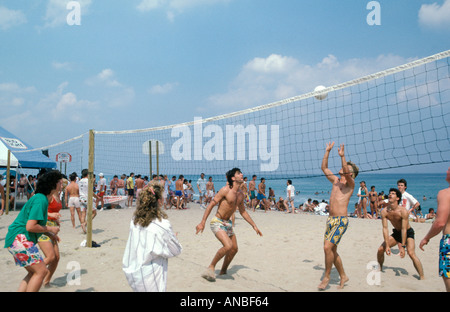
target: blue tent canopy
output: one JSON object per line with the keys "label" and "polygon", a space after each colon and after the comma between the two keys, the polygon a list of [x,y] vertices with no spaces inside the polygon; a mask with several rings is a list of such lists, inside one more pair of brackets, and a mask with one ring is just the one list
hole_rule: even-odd
{"label": "blue tent canopy", "polygon": [[[0,126],[0,144],[2,144],[8,149],[9,149],[18,161],[20,166],[23,168],[30,168],[34,169],[47,168],[56,168],[56,162],[52,161],[38,150],[34,151],[27,151],[34,149],[30,145],[26,143],[13,134]],[[0,159],[6,159],[6,155],[0,155]],[[6,167],[3,162],[0,162],[0,167]]]}

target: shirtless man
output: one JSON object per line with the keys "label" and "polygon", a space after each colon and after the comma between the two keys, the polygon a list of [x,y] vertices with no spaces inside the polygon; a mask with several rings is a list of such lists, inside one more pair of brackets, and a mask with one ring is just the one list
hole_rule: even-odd
{"label": "shirtless man", "polygon": [[120,196],[125,196],[125,183],[126,175],[122,174],[120,179],[118,180],[116,185],[117,191],[117,195]]}
{"label": "shirtless man", "polygon": [[142,178],[140,174],[138,174],[135,181],[136,191],[136,207],[138,207],[139,203],[139,196],[144,187],[145,182]]}
{"label": "shirtless man", "polygon": [[20,197],[22,200],[24,193],[25,195],[25,191],[27,184],[27,177],[23,174],[20,175],[20,176],[18,188],[18,192],[17,196],[18,200]]}
{"label": "shirtless man", "polygon": [[344,147],[343,143],[337,151],[341,159],[342,168],[339,172],[340,178],[334,175],[328,167],[328,160],[330,152],[335,143],[327,143],[325,154],[323,158],[321,168],[327,178],[332,184],[332,188],[329,203],[330,208],[326,226],[326,232],[324,238],[325,269],[324,276],[318,287],[321,290],[326,289],[330,280],[331,269],[334,264],[340,276],[340,284],[338,288],[343,288],[345,284],[349,279],[345,273],[341,259],[337,251],[337,247],[348,226],[347,208],[355,186],[355,179],[359,170],[357,166],[352,163],[345,160]]}
{"label": "shirtless man", "polygon": [[244,181],[241,185],[240,189],[241,189],[244,195],[244,205],[247,207],[245,208],[249,208],[249,203],[248,190],[247,181],[247,177],[244,177]]}
{"label": "shirtless man", "polygon": [[212,177],[209,177],[208,181],[206,184],[206,195],[205,204],[208,205],[214,197],[215,195],[215,189],[214,184],[212,181]]}
{"label": "shirtless man", "polygon": [[258,185],[258,189],[256,201],[257,200],[255,207],[256,206],[262,201],[262,204],[266,213],[269,207],[269,203],[267,201],[265,193],[265,179],[261,177],[261,181]]}
{"label": "shirtless man", "polygon": [[[384,241],[378,249],[377,258],[381,271],[384,261],[384,252],[389,256],[392,254],[390,248],[400,243],[399,249],[401,258],[404,258],[406,248],[408,254],[412,261],[418,273],[421,280],[425,279],[422,265],[419,259],[415,253],[415,248],[414,231],[409,224],[408,217],[409,219],[409,213],[400,205],[402,194],[398,189],[392,188],[389,191],[387,208],[382,210],[381,213]],[[390,221],[393,227],[393,232],[391,236],[389,236],[388,229],[388,220]]]}
{"label": "shirtless man", "polygon": [[369,199],[371,213],[372,217],[378,219],[378,194],[375,190],[375,186],[371,186],[371,190],[368,195]]}
{"label": "shirtless man", "polygon": [[65,202],[68,203],[68,206],[70,210],[73,228],[75,228],[75,209],[76,211],[81,225],[81,222],[82,224],[81,209],[79,195],[79,187],[76,181],[77,180],[77,176],[73,174],[69,176],[70,182],[68,186],[66,187],[65,198]]}
{"label": "shirtless man", "polygon": [[275,206],[276,206],[276,208],[280,211],[285,211],[286,208],[284,199],[281,197],[279,197],[279,201],[277,202]]}
{"label": "shirtless man", "polygon": [[116,196],[117,194],[117,190],[118,176],[116,175],[115,174],[113,178],[110,182],[110,186],[111,194],[112,196]]}
{"label": "shirtless man", "polygon": [[244,195],[239,186],[243,183],[243,175],[237,167],[227,172],[227,179],[228,185],[222,187],[205,210],[202,220],[196,227],[196,234],[203,232],[206,221],[214,206],[218,203],[218,208],[214,218],[211,221],[210,226],[217,239],[222,243],[223,247],[218,250],[207,270],[201,276],[209,281],[215,281],[215,267],[219,260],[225,257],[221,270],[219,274],[223,275],[227,273],[227,269],[238,250],[236,236],[233,230],[232,223],[230,219],[234,212],[238,209],[243,218],[251,225],[258,235],[262,236],[262,234],[245,209],[244,204]]}
{"label": "shirtless man", "polygon": [[256,201],[256,192],[255,194],[256,188],[256,180],[257,176],[253,174],[252,179],[249,183],[250,201],[250,208],[253,208],[253,211],[255,211]]}
{"label": "shirtless man", "polygon": [[177,202],[176,209],[182,209],[183,199],[183,190],[184,176],[182,175],[180,175],[178,180],[176,181],[175,186],[175,195],[177,198]]}
{"label": "shirtless man", "polygon": [[[439,275],[442,276],[445,287],[447,292],[450,292],[450,187],[439,191],[437,198],[437,202],[438,206],[435,220],[432,225],[429,231],[421,241],[419,247],[423,250],[424,245],[428,244],[429,240],[440,233],[442,230],[442,237],[440,242],[439,259]],[[450,166],[447,171],[446,181],[450,184]]]}

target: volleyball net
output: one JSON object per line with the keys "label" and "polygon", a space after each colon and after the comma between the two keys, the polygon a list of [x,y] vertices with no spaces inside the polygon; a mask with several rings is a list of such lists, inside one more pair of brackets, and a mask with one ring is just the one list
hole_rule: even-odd
{"label": "volleyball net", "polygon": [[[224,115],[208,118],[197,117],[185,123],[145,129],[122,131],[94,131],[94,172],[112,176],[133,172],[137,174],[197,175],[203,172],[207,175],[220,175],[237,166],[248,176],[255,174],[269,178],[301,178],[321,175],[321,163],[327,142],[334,141],[336,145],[330,156],[329,168],[338,170],[341,166],[337,148],[341,143],[345,144],[346,159],[352,161],[364,172],[450,161],[450,50],[420,60],[327,88],[322,91],[312,92],[280,101]],[[59,153],[71,154],[71,161],[64,164],[68,173],[78,172],[88,167],[89,135],[86,133],[77,137],[45,148],[52,160]],[[327,98],[320,100],[316,98],[325,93]]]}

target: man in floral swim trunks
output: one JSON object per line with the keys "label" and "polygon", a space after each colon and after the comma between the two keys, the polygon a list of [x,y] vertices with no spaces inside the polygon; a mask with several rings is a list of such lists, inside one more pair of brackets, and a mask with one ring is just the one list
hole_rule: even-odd
{"label": "man in floral swim trunks", "polygon": [[340,276],[340,283],[339,288],[343,288],[348,279],[347,275],[345,274],[341,258],[337,252],[337,247],[348,226],[347,208],[355,186],[355,179],[358,173],[358,167],[352,163],[345,160],[344,150],[344,146],[342,143],[337,153],[341,158],[342,169],[339,172],[340,178],[334,175],[328,167],[328,160],[330,152],[334,145],[334,142],[327,144],[325,154],[323,158],[321,168],[327,178],[332,184],[332,188],[330,196],[330,208],[324,240],[325,266],[325,271],[324,276],[321,282],[318,286],[319,290],[325,290],[330,280],[331,269],[334,264]]}
{"label": "man in floral swim trunks", "polygon": [[219,260],[225,257],[220,274],[225,275],[228,267],[238,250],[236,236],[233,231],[231,219],[237,208],[243,218],[251,225],[258,235],[262,236],[262,234],[247,212],[244,206],[244,195],[241,189],[241,185],[244,181],[242,172],[236,167],[226,173],[228,184],[222,188],[214,197],[209,204],[205,211],[201,221],[196,228],[196,234],[203,232],[206,221],[214,206],[218,203],[218,208],[215,216],[211,221],[211,229],[219,241],[222,243],[223,247],[218,250],[210,265],[202,275],[202,277],[209,281],[215,281],[215,266]]}
{"label": "man in floral swim trunks", "polygon": [[44,233],[53,236],[59,232],[59,227],[45,225],[47,222],[48,204],[51,199],[51,192],[56,189],[57,185],[62,178],[61,172],[54,170],[44,174],[39,178],[35,195],[29,199],[16,218],[8,228],[8,232],[5,239],[5,248],[13,255],[16,265],[23,267],[27,270],[28,274],[22,281],[19,287],[18,291],[22,292],[39,291],[42,284],[43,280],[47,273],[47,269],[36,245],[40,236]]}
{"label": "man in floral swim trunks", "polygon": [[[431,238],[437,235],[442,231],[442,237],[440,242],[439,259],[439,275],[443,277],[444,284],[447,292],[450,292],[450,187],[439,191],[437,198],[438,207],[437,209],[436,218],[429,231],[420,243],[419,247],[423,250],[423,246],[427,244]],[[450,184],[450,166],[447,172],[446,181]]]}

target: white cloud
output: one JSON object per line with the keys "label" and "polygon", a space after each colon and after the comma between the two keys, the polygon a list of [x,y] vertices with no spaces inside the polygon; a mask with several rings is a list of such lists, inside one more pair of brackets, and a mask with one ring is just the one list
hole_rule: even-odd
{"label": "white cloud", "polygon": [[306,65],[292,57],[273,54],[265,58],[255,58],[246,63],[242,68],[240,72],[230,85],[227,93],[211,95],[207,100],[207,103],[219,109],[241,109],[269,103],[313,91],[316,86],[321,85],[330,86],[352,80],[412,61],[396,55],[381,55],[373,59],[352,59],[339,61],[337,57],[331,54],[325,57],[318,63],[314,65]]}
{"label": "white cloud", "polygon": [[27,20],[25,16],[21,11],[17,10],[11,10],[5,7],[1,6],[0,7],[0,29],[2,30],[6,30],[15,26],[17,26],[23,24],[27,22]]}
{"label": "white cloud", "polygon": [[22,87],[15,83],[0,83],[0,110],[8,112],[8,115],[12,113],[17,109],[20,110],[24,108],[27,102],[27,98],[30,94],[34,94],[36,90],[35,87]]}
{"label": "white cloud", "polygon": [[[21,93],[23,96],[12,97],[8,109],[8,113],[0,117],[0,124],[10,131],[26,138],[28,142],[35,142],[31,145],[37,147],[67,139],[69,135],[67,134],[73,132],[77,135],[90,124],[98,124],[102,119],[100,103],[96,101],[81,99],[76,93],[69,89],[68,81],[57,86],[56,90],[50,92],[46,94],[41,94],[37,92],[27,94]],[[24,88],[17,87],[13,84],[1,84],[2,87],[13,91],[9,94],[17,94],[18,90],[23,90]],[[3,102],[0,95],[0,105]]]}
{"label": "white cloud", "polygon": [[181,13],[188,9],[200,6],[213,5],[223,3],[227,3],[233,0],[142,0],[136,7],[138,11],[144,12],[153,11],[151,10],[161,9],[165,11],[167,18],[171,21],[173,21],[176,15]]}
{"label": "white cloud", "polygon": [[18,84],[14,83],[0,83],[0,92],[7,93],[28,93],[36,91],[36,88],[34,87],[20,87]]}
{"label": "white cloud", "polygon": [[223,3],[227,3],[231,1],[232,0],[170,0],[169,3],[171,8],[172,8],[180,12],[185,9],[193,7],[208,5],[213,5]]}
{"label": "white cloud", "polygon": [[52,66],[54,69],[61,70],[71,70],[72,68],[71,64],[68,62],[60,62],[54,61],[52,62]]}
{"label": "white cloud", "polygon": [[424,26],[435,29],[444,29],[448,30],[450,27],[450,0],[445,0],[441,6],[437,3],[427,4],[423,4],[420,9],[418,14],[419,18],[419,23]]}
{"label": "white cloud", "polygon": [[[34,114],[31,110],[20,110],[19,112],[3,116],[0,120],[1,125],[6,129],[11,132],[21,137],[25,135],[24,131],[26,134],[31,136],[35,135],[36,136],[41,136],[43,132],[39,131],[30,131],[30,129],[39,129],[35,127],[40,126],[40,122],[39,117]],[[30,142],[28,138],[26,141]],[[26,124],[26,127],[23,125]]]}
{"label": "white cloud", "polygon": [[244,67],[244,71],[256,72],[269,74],[272,73],[284,73],[288,72],[291,68],[296,66],[298,62],[294,58],[273,54],[266,58],[262,58],[258,57],[254,59],[247,63]]}
{"label": "white cloud", "polygon": [[156,9],[162,6],[166,1],[164,0],[142,0],[138,5],[136,8],[140,11],[142,12],[146,12],[151,10]]}
{"label": "white cloud", "polygon": [[[71,12],[67,8],[68,0],[49,0],[47,4],[46,13],[44,19],[45,22],[44,27],[56,27],[68,24],[67,23],[67,15]],[[89,9],[92,2],[92,0],[78,0],[77,2],[80,4],[81,14],[83,16],[89,13]]]}
{"label": "white cloud", "polygon": [[108,87],[119,87],[122,85],[116,80],[114,71],[111,69],[104,69],[99,73],[95,76],[87,79],[86,82],[88,85],[93,86],[100,85]]}
{"label": "white cloud", "polygon": [[178,84],[179,83],[167,83],[163,85],[155,85],[151,87],[150,88],[148,91],[150,94],[166,94],[172,91]]}
{"label": "white cloud", "polygon": [[85,80],[86,84],[92,87],[95,87],[97,93],[101,99],[100,101],[106,106],[111,107],[124,107],[132,105],[135,98],[135,92],[133,88],[125,85],[121,83],[117,80],[115,72],[111,69],[107,68],[102,70],[101,72],[94,76]]}
{"label": "white cloud", "polygon": [[79,100],[73,92],[67,92],[68,82],[64,82],[59,85],[56,91],[49,94],[40,100],[37,105],[35,112],[39,115],[43,113],[37,113],[37,110],[44,112],[50,112],[54,120],[69,120],[75,122],[81,123],[86,121],[90,115],[90,113],[98,107],[98,103],[87,100]]}

